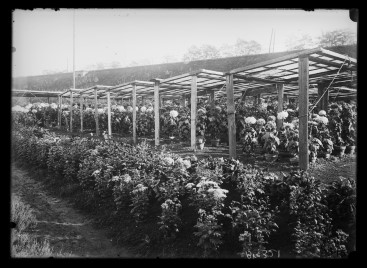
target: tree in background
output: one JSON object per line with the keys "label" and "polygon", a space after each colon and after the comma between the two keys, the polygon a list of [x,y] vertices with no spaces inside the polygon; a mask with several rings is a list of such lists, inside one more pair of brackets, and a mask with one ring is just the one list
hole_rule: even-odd
{"label": "tree in background", "polygon": [[292,34],[294,35],[289,36],[286,42],[287,51],[294,50],[298,50],[314,48],[317,45],[309,34],[297,34],[299,35]]}
{"label": "tree in background", "polygon": [[246,41],[238,38],[234,46],[234,51],[235,55],[233,56],[239,56],[256,54],[260,53],[262,48],[261,49],[261,45],[257,42],[253,40],[249,41]]}
{"label": "tree in background", "polygon": [[356,42],[356,37],[355,33],[352,32],[347,30],[333,30],[335,31],[331,31],[324,33],[318,38],[319,42],[318,42],[320,46],[324,47],[335,46],[346,45],[355,44]]}

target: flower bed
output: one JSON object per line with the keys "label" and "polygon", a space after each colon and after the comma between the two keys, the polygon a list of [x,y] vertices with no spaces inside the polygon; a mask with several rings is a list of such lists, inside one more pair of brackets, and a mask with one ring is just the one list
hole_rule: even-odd
{"label": "flower bed", "polygon": [[[181,241],[182,248],[188,248],[202,256],[217,256],[224,253],[226,249],[231,249],[231,254],[247,258],[270,258],[279,250],[284,251],[279,241],[288,241],[293,256],[306,257],[345,257],[350,249],[346,247],[351,229],[347,222],[354,224],[354,211],[346,215],[349,204],[354,204],[355,186],[344,182],[330,186],[323,185],[316,179],[303,172],[295,172],[281,177],[249,166],[245,166],[238,161],[228,159],[208,158],[198,162],[195,156],[182,159],[177,155],[159,152],[143,144],[132,146],[111,141],[103,141],[87,138],[59,136],[41,128],[27,128],[19,126],[13,133],[12,146],[15,159],[48,170],[50,180],[62,187],[73,187],[79,205],[99,213],[102,219],[118,226],[115,235],[127,242],[146,241],[140,251],[147,251],[172,245]],[[348,197],[348,204],[344,205],[340,201]],[[283,235],[280,240],[275,238],[279,234]]]}

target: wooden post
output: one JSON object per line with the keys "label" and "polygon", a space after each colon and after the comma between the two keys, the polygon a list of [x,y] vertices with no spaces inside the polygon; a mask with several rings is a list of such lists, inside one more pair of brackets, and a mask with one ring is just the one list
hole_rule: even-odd
{"label": "wooden post", "polygon": [[50,97],[47,97],[48,103],[49,105],[50,101]]}
{"label": "wooden post", "polygon": [[132,98],[133,118],[133,144],[135,145],[137,143],[136,128],[136,85],[134,84],[132,84]]}
{"label": "wooden post", "polygon": [[60,130],[61,126],[61,121],[62,107],[61,109],[62,103],[62,97],[60,96],[58,96],[58,127]]}
{"label": "wooden post", "polygon": [[70,133],[72,133],[73,127],[73,113],[72,115],[73,111],[73,93],[71,90],[70,95]]}
{"label": "wooden post", "polygon": [[309,165],[308,144],[308,126],[309,92],[308,93],[309,85],[309,61],[308,57],[299,57],[299,165],[300,169],[307,170]]}
{"label": "wooden post", "polygon": [[155,127],[155,145],[158,146],[159,144],[159,138],[160,140],[159,133],[160,129],[159,114],[160,99],[159,94],[159,82],[157,81],[155,81],[154,88],[154,109]]}
{"label": "wooden post", "polygon": [[110,91],[107,91],[107,100],[108,116],[108,131],[109,139],[112,135],[111,124],[111,104],[110,95]]}
{"label": "wooden post", "polygon": [[288,94],[283,94],[283,103],[287,105],[288,105]]}
{"label": "wooden post", "polygon": [[[278,94],[278,113],[283,111],[283,97],[284,91],[283,84],[277,84]],[[277,129],[279,130],[283,125],[283,120],[277,119]]]}
{"label": "wooden post", "polygon": [[96,135],[99,136],[99,120],[98,116],[99,118],[98,112],[97,97],[97,88],[95,88],[94,92],[95,108],[95,113],[96,129]]}
{"label": "wooden post", "polygon": [[82,95],[79,96],[80,100],[80,117],[81,127],[80,132],[83,133],[83,99]]}
{"label": "wooden post", "polygon": [[[317,105],[319,109],[319,110],[323,110],[327,111],[329,95],[329,92],[327,91]],[[327,87],[328,86],[324,83],[318,83],[318,97],[322,97],[321,96],[325,91]]]}
{"label": "wooden post", "polygon": [[191,148],[194,149],[195,149],[196,145],[196,120],[197,100],[197,76],[193,75],[195,76],[192,76],[191,87]]}
{"label": "wooden post", "polygon": [[235,105],[234,100],[233,79],[233,74],[228,74],[226,77],[226,82],[227,100],[227,104],[228,124],[229,146],[229,157],[232,158],[236,158],[236,135],[235,114]]}

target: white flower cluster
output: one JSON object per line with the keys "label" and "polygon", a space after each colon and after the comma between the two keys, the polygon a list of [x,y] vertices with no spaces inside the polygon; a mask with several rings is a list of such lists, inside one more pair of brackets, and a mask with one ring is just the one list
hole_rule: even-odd
{"label": "white flower cluster", "polygon": [[281,111],[283,112],[279,112],[277,115],[277,117],[279,120],[286,119],[288,116],[288,112],[286,111]]}
{"label": "white flower cluster", "polygon": [[196,185],[192,183],[187,183],[189,184],[186,184],[185,188],[190,189],[194,187]]}
{"label": "white flower cluster", "polygon": [[285,111],[290,112],[295,112],[295,111],[289,108]]}
{"label": "white flower cluster", "polygon": [[259,119],[255,122],[260,125],[263,125],[267,122],[262,118]]}
{"label": "white flower cluster", "polygon": [[167,165],[173,165],[174,163],[174,159],[173,159],[170,157],[166,157],[165,156],[164,161]]}
{"label": "white flower cluster", "polygon": [[221,112],[222,110],[223,109],[219,106],[217,106],[214,108],[218,111],[216,112]]}
{"label": "white flower cluster", "polygon": [[29,110],[31,109],[33,105],[31,104],[29,104],[24,107]]}
{"label": "white flower cluster", "polygon": [[93,109],[89,107],[87,107],[85,111],[88,112],[93,112]]}
{"label": "white flower cluster", "polygon": [[92,176],[98,176],[100,174],[101,170],[95,170],[92,174]]}
{"label": "white flower cluster", "polygon": [[33,114],[37,113],[37,110],[36,109],[32,109],[32,113],[35,113]]}
{"label": "white flower cluster", "polygon": [[47,103],[40,103],[39,106],[41,108],[45,108],[49,107],[49,104]]}
{"label": "white flower cluster", "polygon": [[66,104],[62,104],[61,107],[62,109],[66,109],[70,106]]}
{"label": "white flower cluster", "polygon": [[182,158],[178,158],[176,161],[176,164],[180,166],[182,168],[183,168],[187,169],[191,167],[191,162],[188,160],[183,160]]}
{"label": "white flower cluster", "polygon": [[122,177],[124,182],[127,183],[131,182],[132,179],[131,178],[128,174],[124,174]]}
{"label": "white flower cluster", "polygon": [[104,109],[98,109],[98,113],[100,114],[104,113]]}
{"label": "white flower cluster", "polygon": [[[69,111],[63,111],[63,115],[69,115]],[[32,110],[32,112],[35,111],[37,110]]]}
{"label": "white flower cluster", "polygon": [[147,109],[145,106],[142,106],[140,110],[142,113],[145,113]]}
{"label": "white flower cluster", "polygon": [[153,111],[153,107],[149,107],[146,111],[148,113],[152,113]]}
{"label": "white flower cluster", "polygon": [[53,103],[50,105],[52,109],[56,110],[58,107],[59,106],[55,103]]}
{"label": "white flower cluster", "polygon": [[283,125],[286,129],[287,127],[291,129],[294,129],[295,125],[291,123],[284,122]]}
{"label": "white flower cluster", "polygon": [[314,120],[314,121],[325,124],[326,126],[328,123],[328,118],[324,116],[318,116],[320,117],[316,117]]}
{"label": "white flower cluster", "polygon": [[171,110],[170,112],[170,116],[174,118],[178,116],[178,112],[174,110]]}
{"label": "white flower cluster", "polygon": [[29,109],[21,107],[22,106],[17,105],[13,107],[12,106],[12,111],[15,112],[19,112],[28,113],[29,111]]}
{"label": "white flower cluster", "polygon": [[318,114],[321,116],[326,116],[326,111],[322,110],[320,110]]}
{"label": "white flower cluster", "polygon": [[245,123],[250,124],[255,124],[256,122],[256,121],[255,117],[249,117],[245,118]]}
{"label": "white flower cluster", "polygon": [[130,106],[128,106],[127,109],[128,112],[132,112],[133,110],[134,109]]}
{"label": "white flower cluster", "polygon": [[141,184],[137,184],[139,185],[136,185],[134,190],[132,191],[134,194],[140,192],[142,193],[146,191],[145,190],[149,189]]}
{"label": "white flower cluster", "polygon": [[213,194],[214,198],[214,199],[219,200],[225,198],[226,198],[226,193],[228,193],[228,190],[223,189],[219,188],[214,188],[216,189],[211,188],[213,189],[209,189],[208,192]]}
{"label": "white flower cluster", "polygon": [[122,106],[118,106],[116,107],[119,112],[124,112],[125,110],[126,109]]}
{"label": "white flower cluster", "polygon": [[206,110],[203,108],[201,108],[197,110],[197,113],[200,114],[206,114]]}

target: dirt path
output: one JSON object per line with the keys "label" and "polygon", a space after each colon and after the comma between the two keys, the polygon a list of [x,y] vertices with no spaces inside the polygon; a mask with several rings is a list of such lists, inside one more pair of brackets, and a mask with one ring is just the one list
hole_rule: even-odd
{"label": "dirt path", "polygon": [[55,252],[70,254],[71,257],[128,258],[137,257],[123,248],[118,248],[112,244],[110,240],[108,239],[104,230],[95,229],[91,224],[91,221],[74,209],[67,201],[53,197],[47,192],[41,183],[32,179],[25,170],[21,169],[14,164],[12,166],[12,186],[11,191],[16,194],[35,211],[35,215],[37,219],[37,223],[36,227],[32,229],[32,234],[43,239],[47,239]]}

